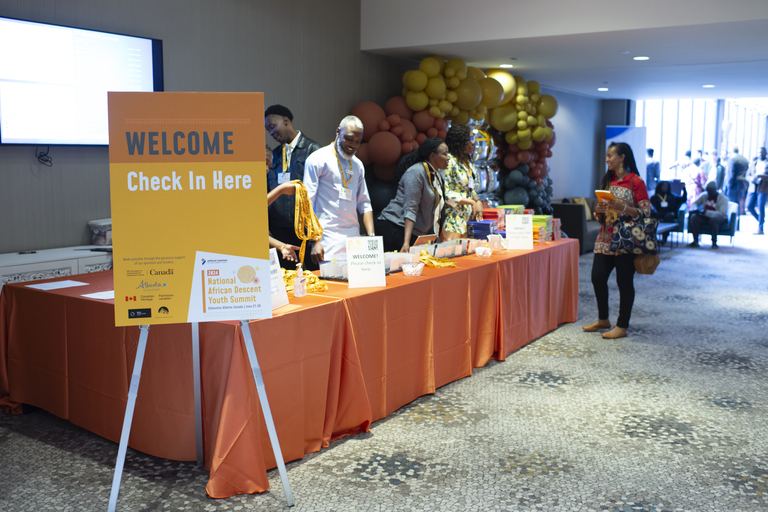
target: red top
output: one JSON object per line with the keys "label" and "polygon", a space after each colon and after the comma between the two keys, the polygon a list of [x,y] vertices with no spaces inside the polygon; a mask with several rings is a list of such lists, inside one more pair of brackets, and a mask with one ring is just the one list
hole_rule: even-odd
{"label": "red top", "polygon": [[[642,216],[650,218],[651,214],[651,209],[646,187],[641,178],[637,174],[631,173],[619,180],[614,177],[610,184],[609,190],[617,200],[625,203],[630,207],[636,208],[640,211]],[[623,250],[614,252],[610,251],[610,245],[614,224],[609,224],[601,223],[601,228],[596,241],[594,252],[609,255],[615,255],[624,254],[627,252]],[[619,212],[619,219],[630,219],[630,215],[621,215]]]}

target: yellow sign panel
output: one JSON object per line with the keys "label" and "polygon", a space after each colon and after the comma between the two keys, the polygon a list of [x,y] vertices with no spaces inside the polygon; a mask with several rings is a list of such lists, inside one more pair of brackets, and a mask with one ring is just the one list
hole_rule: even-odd
{"label": "yellow sign panel", "polygon": [[271,317],[269,274],[268,235],[263,110],[263,93],[183,93],[159,92],[155,93],[109,93],[110,164],[115,300],[116,326]]}

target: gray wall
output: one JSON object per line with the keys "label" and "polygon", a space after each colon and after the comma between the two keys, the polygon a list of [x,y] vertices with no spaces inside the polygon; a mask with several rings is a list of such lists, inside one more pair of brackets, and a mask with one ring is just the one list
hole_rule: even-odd
{"label": "gray wall", "polygon": [[553,155],[548,161],[550,168],[550,175],[553,180],[554,198],[592,196],[605,169],[604,156],[605,131],[601,115],[601,100],[597,99],[542,87],[542,92],[554,96],[558,103],[558,112],[552,119],[556,135],[556,144],[552,149]]}
{"label": "gray wall", "polygon": [[[163,39],[164,50],[165,91],[264,91],[266,104],[282,103],[293,110],[295,126],[320,143],[330,143],[339,120],[359,101],[370,100],[381,104],[401,90],[400,75],[410,67],[409,63],[360,51],[360,5],[358,0],[336,0],[332,2],[301,0],[272,2],[245,0],[0,0],[1,16]],[[0,253],[68,246],[89,243],[88,220],[110,217],[108,148],[51,146],[52,168],[45,167],[34,158],[34,146],[0,146]]]}

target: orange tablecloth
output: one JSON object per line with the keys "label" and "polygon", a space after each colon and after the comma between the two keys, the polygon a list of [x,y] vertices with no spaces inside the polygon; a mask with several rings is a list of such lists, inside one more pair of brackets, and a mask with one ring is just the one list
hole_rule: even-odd
{"label": "orange tablecloth", "polygon": [[[457,259],[457,269],[426,269],[420,278],[389,275],[386,288],[349,289],[345,284],[330,283],[328,293],[312,294],[276,311],[273,319],[249,323],[284,456],[287,462],[327,446],[330,440],[367,429],[371,421],[382,418],[420,396],[464,376],[493,357],[501,359],[562,323],[577,320],[578,270],[578,241],[563,240],[524,251],[511,252],[482,259],[472,256]],[[33,404],[113,441],[118,441],[140,329],[114,326],[113,301],[90,300],[80,295],[113,289],[111,271],[70,277],[89,285],[52,291],[33,290],[23,285],[6,285],[0,295],[0,409],[18,411],[21,403]],[[213,498],[268,490],[266,470],[275,465],[240,330],[237,322],[200,323],[204,446],[206,465],[211,475],[206,490]],[[195,460],[191,326],[182,324],[151,327],[130,441],[131,447],[156,456],[179,460]]]}

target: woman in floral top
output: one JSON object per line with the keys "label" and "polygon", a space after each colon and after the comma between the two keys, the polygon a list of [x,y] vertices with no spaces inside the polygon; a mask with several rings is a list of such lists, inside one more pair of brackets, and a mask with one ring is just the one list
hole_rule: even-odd
{"label": "woman in floral top", "polygon": [[598,320],[582,328],[586,331],[594,331],[610,328],[608,300],[608,281],[611,271],[616,267],[616,278],[620,296],[619,316],[615,327],[601,336],[611,339],[625,337],[631,314],[635,294],[633,280],[635,272],[634,262],[635,254],[624,251],[610,252],[610,245],[614,225],[612,217],[616,216],[620,220],[638,219],[651,216],[650,203],[645,185],[640,177],[631,147],[625,143],[613,143],[608,147],[606,161],[608,170],[601,183],[601,189],[610,191],[615,199],[598,203],[596,213],[601,223],[601,228],[595,245],[592,272],[592,281],[598,306]]}
{"label": "woman in floral top", "polygon": [[442,241],[467,237],[467,222],[470,218],[482,221],[482,204],[473,189],[474,185],[474,169],[471,161],[474,145],[471,128],[461,125],[455,125],[450,128],[445,139],[450,153],[448,167],[444,172],[446,203],[445,211],[446,219],[443,231],[440,237]]}

